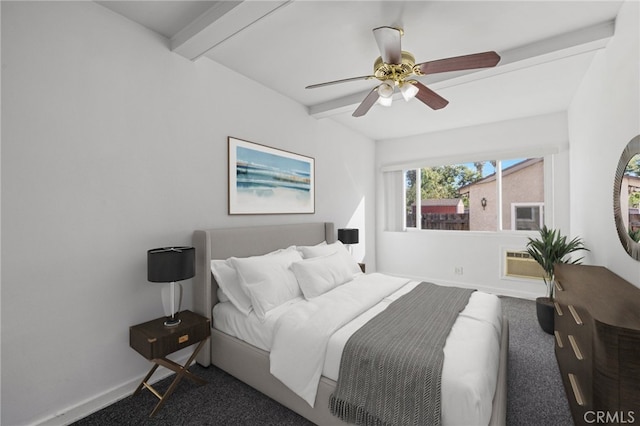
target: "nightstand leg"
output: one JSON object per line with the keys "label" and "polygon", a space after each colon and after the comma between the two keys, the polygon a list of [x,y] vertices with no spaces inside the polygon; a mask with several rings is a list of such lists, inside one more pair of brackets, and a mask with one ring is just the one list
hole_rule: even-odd
{"label": "nightstand leg", "polygon": [[[156,364],[152,371],[160,365],[161,365],[176,372],[176,376],[175,378],[167,390],[149,416],[153,417],[158,410],[163,406],[165,402],[175,389],[180,381],[185,376],[201,385],[206,383],[206,381],[194,375],[190,372],[187,369],[195,359],[198,353],[204,344],[209,339],[205,339],[199,343],[193,353],[184,366],[182,366],[170,360],[163,358],[154,360]],[[146,378],[143,382],[143,385],[146,381]],[[151,376],[149,375],[147,379]],[[156,393],[158,397],[160,396]]]}
{"label": "nightstand leg", "polygon": [[134,392],[133,395],[134,396],[139,393],[142,388],[146,385],[148,380],[152,376],[159,366],[159,364],[155,364],[150,370],[146,377],[145,377],[137,388]]}

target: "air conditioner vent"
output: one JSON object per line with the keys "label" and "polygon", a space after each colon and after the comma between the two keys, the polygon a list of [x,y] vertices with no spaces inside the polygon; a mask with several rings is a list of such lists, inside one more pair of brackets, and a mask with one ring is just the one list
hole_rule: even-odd
{"label": "air conditioner vent", "polygon": [[525,251],[505,251],[505,275],[513,277],[537,279],[542,279],[545,275],[544,271],[540,265]]}

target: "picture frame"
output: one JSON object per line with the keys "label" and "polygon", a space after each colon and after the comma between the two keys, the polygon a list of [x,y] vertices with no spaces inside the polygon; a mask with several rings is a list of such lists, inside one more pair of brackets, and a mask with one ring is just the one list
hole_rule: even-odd
{"label": "picture frame", "polygon": [[228,136],[228,215],[271,214],[315,214],[315,162],[314,158]]}

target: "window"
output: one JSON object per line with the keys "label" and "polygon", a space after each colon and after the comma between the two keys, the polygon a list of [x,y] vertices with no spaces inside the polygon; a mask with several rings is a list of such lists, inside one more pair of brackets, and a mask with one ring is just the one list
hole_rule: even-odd
{"label": "window", "polygon": [[512,213],[513,221],[510,229],[519,230],[538,230],[542,227],[544,218],[543,211],[543,203],[531,204],[514,204],[512,206]]}
{"label": "window", "polygon": [[482,161],[406,170],[404,176],[405,210],[405,224],[406,228],[452,230],[461,231],[536,230],[542,226],[544,219],[544,158],[521,159]]}
{"label": "window", "polygon": [[459,188],[475,181],[481,176],[479,172],[472,170],[463,164],[450,165],[409,170],[405,174],[406,226],[428,229],[469,230],[469,215],[465,212],[468,208],[468,199],[466,195],[459,192]]}

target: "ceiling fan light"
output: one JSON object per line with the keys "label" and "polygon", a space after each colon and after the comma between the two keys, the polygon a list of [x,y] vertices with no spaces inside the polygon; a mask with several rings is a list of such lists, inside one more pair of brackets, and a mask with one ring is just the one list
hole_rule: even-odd
{"label": "ceiling fan light", "polygon": [[378,103],[383,106],[388,107],[392,106],[392,102],[393,98],[391,96],[387,97],[380,96],[378,99]]}
{"label": "ceiling fan light", "polygon": [[395,86],[395,82],[392,80],[387,80],[380,84],[380,85],[378,89],[378,92],[381,98],[389,98],[393,95]]}
{"label": "ceiling fan light", "polygon": [[400,85],[400,90],[405,101],[408,101],[414,98],[418,92],[419,91],[418,87],[411,83],[411,79],[410,81],[405,82]]}

